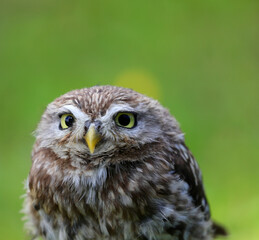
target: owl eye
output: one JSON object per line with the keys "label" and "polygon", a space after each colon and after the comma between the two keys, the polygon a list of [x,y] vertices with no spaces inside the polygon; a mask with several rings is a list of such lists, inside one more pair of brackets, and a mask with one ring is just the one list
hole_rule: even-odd
{"label": "owl eye", "polygon": [[61,117],[60,123],[61,129],[66,129],[72,126],[74,122],[74,116],[71,114],[63,114]]}
{"label": "owl eye", "polygon": [[133,113],[127,113],[122,112],[118,113],[115,117],[115,122],[118,126],[126,128],[132,128],[136,126],[136,115]]}

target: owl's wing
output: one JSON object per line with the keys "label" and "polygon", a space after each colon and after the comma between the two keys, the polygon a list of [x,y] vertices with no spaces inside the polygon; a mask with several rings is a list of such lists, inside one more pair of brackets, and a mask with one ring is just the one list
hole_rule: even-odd
{"label": "owl's wing", "polygon": [[[203,212],[204,212],[205,220],[210,220],[210,210],[208,202],[205,193],[202,181],[202,175],[198,165],[192,154],[184,143],[180,144],[175,144],[173,148],[173,153],[172,158],[174,166],[174,171],[179,175],[181,179],[188,183],[189,187],[189,192],[195,206],[200,207]],[[214,237],[221,235],[226,237],[227,233],[224,227],[217,223],[213,222],[212,228],[214,233]]]}
{"label": "owl's wing", "polygon": [[200,207],[203,212],[204,212],[206,220],[210,219],[210,211],[208,201],[207,201],[202,181],[202,177],[201,172],[198,165],[196,161],[189,150],[184,143],[180,143],[182,144],[175,144],[173,150],[173,154],[172,158],[174,166],[175,173],[179,175],[181,179],[188,183],[189,187],[189,192],[195,206]]}

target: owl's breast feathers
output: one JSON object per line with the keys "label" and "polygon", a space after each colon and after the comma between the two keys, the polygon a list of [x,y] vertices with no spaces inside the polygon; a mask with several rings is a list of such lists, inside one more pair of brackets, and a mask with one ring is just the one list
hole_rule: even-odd
{"label": "owl's breast feathers", "polygon": [[[211,226],[209,207],[205,196],[199,169],[189,150],[183,145],[177,144],[170,153],[153,155],[141,160],[127,161],[94,167],[82,164],[80,169],[72,163],[70,158],[62,159],[49,149],[40,149],[33,154],[33,165],[29,177],[28,202],[29,208],[28,213],[30,220],[37,228],[35,235],[42,235],[49,239],[57,234],[69,235],[72,240],[79,234],[85,239],[102,239],[101,236],[113,236],[117,239],[133,239],[140,237],[149,239],[162,234],[169,234],[180,237],[183,233],[182,229],[188,229],[194,237],[190,239],[201,239],[208,240],[207,236],[219,233],[225,233],[221,227]],[[56,229],[60,229],[58,234]]]}

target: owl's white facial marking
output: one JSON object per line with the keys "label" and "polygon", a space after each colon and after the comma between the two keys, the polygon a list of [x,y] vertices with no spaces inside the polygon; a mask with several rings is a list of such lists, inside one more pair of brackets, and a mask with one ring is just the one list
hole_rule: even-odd
{"label": "owl's white facial marking", "polygon": [[[106,115],[100,118],[104,126],[103,129],[103,134],[109,138],[113,140],[120,145],[125,144],[124,139],[130,141],[136,145],[136,146],[157,140],[157,136],[161,133],[161,128],[157,119],[145,108],[140,104],[137,106],[133,107],[126,103],[120,104],[112,104],[108,110],[107,109]],[[119,112],[130,112],[135,114],[137,119],[136,120],[137,122],[135,127],[129,128],[121,127],[115,124],[114,118]]]}
{"label": "owl's white facial marking", "polygon": [[79,109],[79,108],[72,105],[66,105],[62,107],[59,110],[59,112],[70,113],[72,113],[76,118],[80,120],[81,119],[90,119],[88,115]]}
{"label": "owl's white facial marking", "polygon": [[[139,106],[134,108],[127,104],[115,104],[110,106],[102,117],[100,114],[97,118],[93,119],[87,114],[80,109],[72,105],[66,105],[61,107],[52,114],[52,122],[42,124],[41,130],[40,134],[44,134],[44,138],[40,138],[47,140],[41,142],[41,146],[48,147],[52,149],[58,156],[64,159],[68,157],[72,159],[72,165],[80,167],[80,164],[85,162],[85,160],[92,162],[92,158],[94,159],[99,156],[108,156],[113,153],[115,149],[128,148],[139,148],[143,144],[150,142],[154,142],[161,131],[159,126],[153,117],[148,114]],[[102,140],[97,143],[94,153],[90,154],[89,149],[85,141],[84,137],[86,133],[85,124],[88,121],[94,123],[98,121],[102,124],[99,130]],[[114,118],[119,112],[134,112],[137,117],[137,124],[134,128],[128,129],[116,125]],[[69,113],[73,115],[75,120],[72,127],[65,129],[60,129],[60,114],[64,114]]]}
{"label": "owl's white facial marking", "polygon": [[[133,107],[129,104],[123,102],[121,103],[111,104],[109,108],[106,110],[104,115],[101,114],[102,109],[100,109],[100,113],[94,119],[89,115],[76,106],[70,104],[61,106],[57,109],[52,104],[48,107],[47,112],[50,117],[47,121],[43,121],[40,123],[40,127],[37,133],[44,140],[40,143],[42,147],[50,147],[59,157],[66,158],[69,150],[70,155],[73,154],[77,156],[80,155],[84,157],[90,154],[84,138],[87,132],[86,126],[87,121],[92,126],[98,122],[100,126],[96,130],[101,137],[101,141],[97,143],[93,153],[91,154],[94,156],[105,154],[114,150],[112,149],[123,147],[130,144],[131,147],[137,147],[148,142],[157,141],[157,136],[161,134],[161,129],[156,119],[140,104]],[[115,121],[115,116],[122,112],[128,112],[136,114],[136,126],[129,128],[118,126]],[[74,122],[72,126],[64,129],[60,128],[60,116],[63,114],[71,114],[74,118]]]}
{"label": "owl's white facial marking", "polygon": [[102,123],[102,127],[101,130],[104,137],[113,141],[113,142],[120,143],[120,138],[123,133],[125,135],[129,137],[133,129],[126,129],[116,126],[114,119],[117,113],[122,112],[134,112],[137,110],[135,109],[134,109],[127,104],[113,104],[115,105],[111,105],[109,109],[105,112],[107,113],[99,119]]}
{"label": "owl's white facial marking", "polygon": [[[159,143],[164,134],[167,130],[164,123],[168,116],[168,112],[164,109],[155,101],[144,96],[119,92],[118,95],[104,92],[97,90],[93,93],[89,92],[76,97],[66,94],[49,105],[39,125],[37,132],[37,138],[40,139],[39,146],[45,148],[49,148],[55,152],[60,158],[68,159],[69,158],[74,162],[73,165],[90,162],[96,166],[108,161],[115,152],[118,156],[118,161],[121,161],[119,155],[122,155],[121,159],[125,159],[125,155],[124,150],[134,153],[144,145],[152,143]],[[90,126],[95,127],[91,136],[98,136],[98,141],[94,142],[89,148],[89,143],[86,142]],[[73,123],[61,128],[61,119],[66,119],[64,115],[68,114],[73,117]],[[118,120],[119,114],[123,114],[124,118],[128,116],[132,124],[126,125],[120,124],[124,122]],[[171,117],[168,121],[174,121]]]}
{"label": "owl's white facial marking", "polygon": [[106,122],[111,120],[109,119],[112,119],[115,114],[119,112],[135,112],[135,109],[130,106],[131,105],[125,104],[112,104],[104,116],[100,118],[101,121],[105,123]]}
{"label": "owl's white facial marking", "polygon": [[[85,121],[90,120],[89,116],[78,108],[72,105],[65,105],[57,109],[57,108],[50,104],[47,109],[47,113],[49,117],[41,121],[38,128],[36,132],[37,137],[42,139],[40,146],[44,148],[50,148],[61,157],[67,157],[67,151],[70,147],[78,150],[78,145],[83,136],[84,130],[84,125]],[[73,126],[66,129],[60,129],[60,123],[62,114],[70,114],[74,116],[75,121],[73,124]],[[66,146],[66,149],[63,147]]]}

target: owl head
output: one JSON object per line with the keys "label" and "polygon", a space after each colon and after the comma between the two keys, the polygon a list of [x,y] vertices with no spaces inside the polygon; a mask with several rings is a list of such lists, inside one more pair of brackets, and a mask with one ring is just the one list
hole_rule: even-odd
{"label": "owl head", "polygon": [[61,158],[71,157],[80,161],[84,160],[91,161],[97,160],[106,161],[115,155],[120,159],[120,155],[124,155],[124,160],[128,153],[136,156],[153,144],[170,142],[173,137],[176,140],[183,137],[176,121],[157,101],[145,96],[130,89],[123,88],[112,86],[94,86],[94,87],[71,91],[58,98],[48,105],[43,115],[36,131],[36,135],[37,143],[40,148],[49,148]]}

